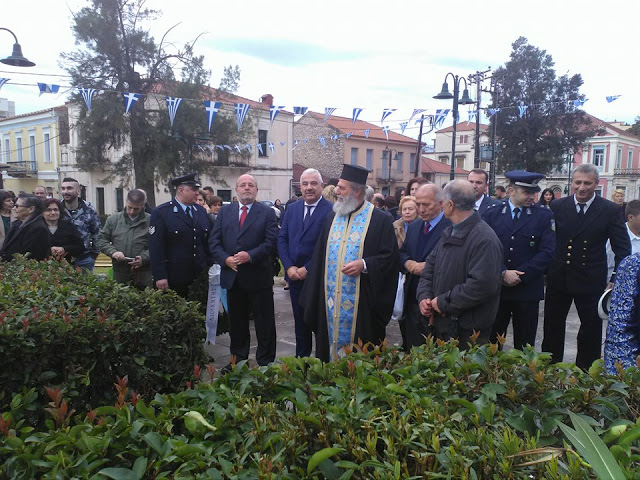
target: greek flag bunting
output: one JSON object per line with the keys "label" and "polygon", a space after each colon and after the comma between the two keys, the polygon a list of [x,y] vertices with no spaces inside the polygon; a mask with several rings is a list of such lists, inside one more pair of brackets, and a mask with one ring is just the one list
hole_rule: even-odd
{"label": "greek flag bunting", "polygon": [[125,103],[125,114],[128,114],[130,110],[137,101],[139,100],[140,94],[127,92],[122,94],[123,95]]}
{"label": "greek flag bunting", "polygon": [[284,108],[286,107],[282,106],[272,106],[274,105],[270,106],[270,125],[272,126],[273,123],[279,112]]}
{"label": "greek flag bunting", "polygon": [[286,145],[286,141],[280,141],[280,146],[284,146]]}
{"label": "greek flag bunting", "polygon": [[92,110],[91,109],[91,103],[93,95],[98,91],[96,89],[84,88],[78,88],[78,89],[86,103],[88,111]]}
{"label": "greek flag bunting", "polygon": [[166,101],[169,114],[170,121],[171,127],[173,125],[177,111],[182,101],[182,98],[172,97],[166,97]]}
{"label": "greek flag bunting", "polygon": [[209,100],[204,101],[205,108],[207,113],[208,123],[208,131],[210,132],[213,123],[221,106],[221,102],[213,102]]}
{"label": "greek flag bunting", "polygon": [[246,144],[245,147],[251,155],[252,151],[252,148],[250,144]]}
{"label": "greek flag bunting", "polygon": [[325,137],[319,137],[318,139],[323,148],[327,149],[326,148],[326,141]]}
{"label": "greek flag bunting", "polygon": [[225,145],[227,144],[223,145],[223,148],[228,149],[226,150],[231,151],[233,150],[231,146],[229,145]]}
{"label": "greek flag bunting", "polygon": [[271,153],[274,154],[275,150],[275,146],[273,142],[269,142],[268,145],[268,147]]}
{"label": "greek flag bunting", "polygon": [[258,148],[259,153],[261,156],[264,155],[263,148],[262,149],[262,144],[258,143],[257,145],[256,143],[257,150]]}
{"label": "greek flag bunting", "polygon": [[238,133],[239,133],[248,111],[250,109],[250,105],[249,104],[239,103],[235,103],[235,108],[237,121]]}
{"label": "greek flag bunting", "polygon": [[44,93],[57,93],[59,90],[59,85],[52,84],[38,83],[37,83],[39,90],[39,96],[40,96]]}
{"label": "greek flag bunting", "polygon": [[573,106],[575,107],[579,107],[584,105],[584,103],[589,99],[585,98],[583,99],[579,99],[573,100]]}
{"label": "greek flag bunting", "polygon": [[606,96],[606,100],[609,104],[610,103],[618,99],[621,95],[613,95],[611,96]]}
{"label": "greek flag bunting", "polygon": [[305,115],[308,109],[308,107],[306,107],[294,106],[293,109],[295,115]]}
{"label": "greek flag bunting", "polygon": [[387,141],[389,140],[389,127],[388,125],[384,125],[383,127],[382,125],[382,129],[385,134]]}
{"label": "greek flag bunting", "polygon": [[501,108],[489,108],[488,111],[489,116],[495,115],[501,111]]}
{"label": "greek flag bunting", "polygon": [[9,78],[0,78],[0,90],[9,80]]}
{"label": "greek flag bunting", "polygon": [[234,147],[238,153],[241,153],[242,151],[242,147],[236,144]]}
{"label": "greek flag bunting", "polygon": [[401,133],[404,134],[406,127],[407,129],[408,123],[409,122],[402,122],[400,123]]}
{"label": "greek flag bunting", "polygon": [[476,118],[477,114],[477,111],[475,110],[469,110],[468,113],[468,118],[467,125],[472,122]]}
{"label": "greek flag bunting", "polygon": [[358,117],[362,111],[364,109],[362,108],[354,108],[353,110],[352,123],[353,125],[357,121]]}
{"label": "greek flag bunting", "polygon": [[221,145],[216,145],[215,148],[222,150],[224,150],[225,146]]}
{"label": "greek flag bunting", "polygon": [[324,121],[326,122],[336,109],[337,108],[326,107],[325,110]]}
{"label": "greek flag bunting", "polygon": [[390,109],[386,108],[383,110],[382,119],[381,117],[381,122],[382,124],[385,120],[389,116],[398,109]]}
{"label": "greek flag bunting", "polygon": [[365,129],[364,132],[365,138],[369,139],[370,132],[371,130],[369,129]]}
{"label": "greek flag bunting", "polygon": [[449,113],[450,109],[437,109],[436,112],[434,120],[434,128],[440,128],[444,122],[446,118]]}
{"label": "greek flag bunting", "polygon": [[330,136],[331,140],[338,140],[340,136],[339,134],[334,134]]}
{"label": "greek flag bunting", "polygon": [[353,132],[348,132],[350,133],[345,134],[345,139],[346,139],[350,138],[353,134]]}
{"label": "greek flag bunting", "polygon": [[409,122],[412,120],[415,115],[420,114],[424,112],[426,112],[427,109],[414,109],[409,120]]}
{"label": "greek flag bunting", "polygon": [[528,108],[528,106],[526,105],[520,105],[522,106],[518,106],[519,114],[519,118],[522,118],[526,112]]}

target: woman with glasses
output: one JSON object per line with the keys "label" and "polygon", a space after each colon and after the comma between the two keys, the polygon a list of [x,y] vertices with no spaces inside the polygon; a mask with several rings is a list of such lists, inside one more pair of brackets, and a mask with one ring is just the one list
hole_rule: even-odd
{"label": "woman with glasses", "polygon": [[51,253],[54,258],[60,260],[65,257],[70,263],[73,257],[83,254],[84,250],[84,243],[75,225],[65,219],[61,219],[62,204],[58,199],[50,198],[43,201],[44,209],[43,220],[49,230],[50,236],[49,244],[51,249]]}
{"label": "woman with glasses", "polygon": [[3,261],[11,261],[14,254],[20,254],[27,255],[31,258],[38,260],[43,260],[50,255],[49,238],[49,232],[45,224],[41,219],[43,208],[43,203],[39,198],[31,194],[20,194],[14,206],[15,215],[17,220],[11,225],[11,228],[6,236],[0,255]]}
{"label": "woman with glasses", "polygon": [[9,231],[12,219],[12,214],[14,203],[13,199],[13,195],[9,192],[4,190],[0,190],[0,214],[1,218],[0,227],[0,247],[2,246],[6,235]]}

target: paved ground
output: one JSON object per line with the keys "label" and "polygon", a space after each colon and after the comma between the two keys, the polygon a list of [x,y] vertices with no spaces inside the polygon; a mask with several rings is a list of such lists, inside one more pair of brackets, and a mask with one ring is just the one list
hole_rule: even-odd
{"label": "paved ground", "polygon": [[[284,290],[284,282],[282,278],[275,278],[274,293],[275,314],[277,337],[277,358],[295,355],[295,343],[294,324],[290,301],[289,292]],[[565,361],[575,362],[576,354],[576,338],[579,325],[579,321],[575,307],[572,307],[567,320],[567,328],[565,354]],[[220,369],[229,363],[229,349],[230,341],[228,333],[217,337],[216,345],[207,347],[207,351],[213,357],[216,368]],[[387,339],[390,344],[401,344],[401,337],[397,322],[391,322],[387,328]],[[539,352],[541,348],[543,321],[543,313],[544,303],[540,302],[538,333],[535,347]],[[257,345],[253,325],[251,325],[252,343],[251,341],[250,361],[255,362],[255,352]],[[505,349],[511,348],[513,344],[512,335],[509,331]]]}

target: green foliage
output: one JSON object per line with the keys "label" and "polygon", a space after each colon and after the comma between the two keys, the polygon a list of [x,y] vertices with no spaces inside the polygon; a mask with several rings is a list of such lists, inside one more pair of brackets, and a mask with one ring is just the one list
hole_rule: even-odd
{"label": "green foliage", "polygon": [[627,131],[627,132],[637,136],[640,137],[640,116],[635,117],[635,122]]}
{"label": "green foliage", "polygon": [[[569,412],[575,412],[590,423],[595,433],[615,444],[611,448],[627,477],[638,476],[640,464],[637,407],[640,403],[640,370],[633,368],[612,378],[595,369],[591,374],[567,364],[549,365],[549,356],[532,350],[501,352],[492,344],[461,352],[452,344],[437,345],[430,343],[407,354],[395,349],[351,354],[337,363],[323,364],[317,359],[285,358],[282,364],[251,369],[243,361],[231,372],[210,383],[202,381],[193,390],[128,401],[126,395],[117,407],[101,407],[88,414],[78,412],[57,428],[34,430],[24,425],[21,408],[4,413],[4,432],[0,424],[0,477],[47,478],[91,477],[97,474],[111,478],[335,478],[458,478],[538,478],[583,480],[593,474],[591,467],[575,452],[565,449],[560,423],[570,421]],[[210,375],[203,375],[197,366],[194,382]]]}
{"label": "green foliage", "polygon": [[[151,397],[157,392],[173,392],[184,386],[186,372],[191,371],[193,364],[206,358],[201,345],[205,338],[204,320],[196,304],[186,302],[173,292],[161,292],[150,289],[140,291],[88,273],[79,273],[68,264],[55,261],[39,262],[19,258],[9,263],[0,264],[0,408],[4,410],[13,405],[30,411],[30,421],[37,422],[43,417],[36,406],[44,404],[45,387],[59,386],[69,403],[69,409],[86,410],[91,406],[113,403],[115,396],[113,387],[116,377],[126,377],[139,396]],[[14,393],[22,394],[12,399]]]}
{"label": "green foliage", "polygon": [[517,108],[505,108],[491,118],[492,125],[497,121],[498,151],[498,171],[502,172],[514,169],[533,171],[547,174],[564,165],[563,155],[575,150],[597,132],[584,112],[574,107],[572,101],[582,97],[579,90],[583,82],[579,73],[570,77],[566,74],[560,77],[556,76],[553,59],[547,52],[529,44],[526,38],[520,37],[513,44],[510,59],[504,66],[497,69],[493,76],[497,81],[497,95],[493,101],[494,106],[508,106],[527,105],[528,109],[521,119]]}

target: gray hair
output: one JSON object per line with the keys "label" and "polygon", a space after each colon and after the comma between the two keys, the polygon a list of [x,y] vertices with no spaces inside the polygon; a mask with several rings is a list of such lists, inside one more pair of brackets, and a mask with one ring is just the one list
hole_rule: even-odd
{"label": "gray hair", "polygon": [[317,176],[320,184],[323,184],[323,181],[321,173],[316,169],[312,168],[305,169],[302,173],[300,179],[304,175],[313,175]]}
{"label": "gray hair", "polygon": [[457,179],[449,182],[445,187],[443,193],[445,202],[452,201],[456,209],[463,211],[470,211],[474,209],[476,199],[475,198],[475,193],[473,187],[469,181]]}
{"label": "gray hair", "polygon": [[592,174],[595,176],[595,181],[597,185],[599,181],[599,168],[592,164],[581,164],[573,169],[572,174],[572,179],[575,173]]}
{"label": "gray hair", "polygon": [[444,201],[444,193],[442,188],[435,184],[431,183],[421,184],[418,188],[415,193],[417,196],[418,191],[423,190],[432,190],[435,198],[436,202],[439,202]]}
{"label": "gray hair", "polygon": [[127,196],[127,200],[131,202],[132,203],[137,205],[146,203],[146,194],[143,190],[137,189],[133,189],[128,192]]}
{"label": "gray hair", "polygon": [[42,200],[38,197],[32,194],[22,193],[18,195],[18,199],[22,199],[25,207],[29,208],[34,207],[33,215],[35,216],[40,214],[43,212],[44,208]]}
{"label": "gray hair", "polygon": [[369,202],[370,202],[373,200],[374,194],[374,188],[369,185],[366,186],[365,196],[365,200]]}

